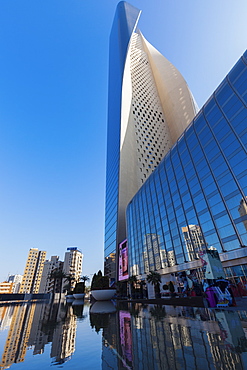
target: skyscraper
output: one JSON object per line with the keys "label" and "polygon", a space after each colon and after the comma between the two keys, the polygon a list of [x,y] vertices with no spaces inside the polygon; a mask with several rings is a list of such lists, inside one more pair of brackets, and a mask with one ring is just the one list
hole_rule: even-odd
{"label": "skyscraper", "polygon": [[[76,247],[68,247],[66,253],[65,253],[63,269],[64,273],[73,277],[73,279],[71,282],[71,287],[74,288],[77,282],[79,282],[81,277],[82,271],[83,255],[81,251]],[[65,284],[69,283],[66,281],[64,281],[64,285]]]}
{"label": "skyscraper", "polygon": [[38,293],[42,275],[45,259],[46,255],[46,251],[40,251],[36,248],[31,248],[29,251],[28,257],[25,268],[23,278],[21,284],[19,293]]}
{"label": "skyscraper", "polygon": [[54,292],[55,293],[59,293],[61,289],[61,286],[59,280],[54,279],[50,278],[50,276],[54,270],[62,271],[63,267],[63,262],[59,260],[59,256],[51,256],[51,259],[44,262],[44,266],[41,280],[39,289],[39,293],[50,293]]}
{"label": "skyscraper", "polygon": [[[118,246],[126,237],[125,211],[128,203],[176,141],[193,118],[196,112],[196,107],[192,96],[185,81],[177,69],[152,46],[143,36],[137,27],[141,11],[125,2],[120,2],[117,7],[110,38],[109,93],[108,118],[107,157],[106,193],[105,226],[105,273],[114,279],[116,275],[116,266],[118,259]],[[116,263],[112,264],[112,257],[115,253]]]}

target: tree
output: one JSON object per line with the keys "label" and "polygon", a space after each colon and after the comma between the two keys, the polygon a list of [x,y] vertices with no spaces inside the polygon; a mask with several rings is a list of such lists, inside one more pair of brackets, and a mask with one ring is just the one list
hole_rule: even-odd
{"label": "tree", "polygon": [[72,285],[72,281],[73,283],[75,281],[75,277],[73,275],[69,274],[67,274],[65,278],[65,279],[67,282],[68,280],[69,290],[71,290]]}
{"label": "tree", "polygon": [[150,309],[151,316],[155,318],[155,321],[162,321],[163,319],[166,315],[166,311],[164,306],[162,305],[153,305],[155,306]]}
{"label": "tree", "polygon": [[79,279],[83,281],[81,282],[77,282],[75,287],[74,289],[74,293],[85,293],[85,282],[89,280],[89,277],[87,276],[83,276]]}
{"label": "tree", "polygon": [[147,282],[153,285],[154,285],[155,295],[156,298],[160,298],[160,290],[161,276],[158,272],[152,271],[151,270],[147,276]]}
{"label": "tree", "polygon": [[76,294],[84,294],[85,290],[85,283],[83,282],[77,282],[74,289],[73,293]]}
{"label": "tree", "polygon": [[73,279],[74,278],[70,275],[65,274],[63,271],[57,268],[53,270],[52,270],[48,278],[49,280],[53,280],[54,282],[53,289],[53,293],[60,293],[61,295],[62,285],[62,281],[65,280],[69,281],[71,284],[71,282]]}
{"label": "tree", "polygon": [[83,276],[79,279],[83,281],[79,283],[78,281],[75,286],[74,293],[85,293],[85,282],[89,280],[89,277],[85,275]]}
{"label": "tree", "polygon": [[94,285],[97,278],[97,274],[95,273],[94,273],[91,283],[91,290]]}
{"label": "tree", "polygon": [[85,285],[85,282],[89,280],[89,277],[85,275],[86,276],[82,276],[81,279],[84,283]]}
{"label": "tree", "polygon": [[91,286],[91,290],[102,289],[109,289],[109,277],[107,276],[102,276],[102,273],[100,269],[98,272],[98,273],[93,275]]}

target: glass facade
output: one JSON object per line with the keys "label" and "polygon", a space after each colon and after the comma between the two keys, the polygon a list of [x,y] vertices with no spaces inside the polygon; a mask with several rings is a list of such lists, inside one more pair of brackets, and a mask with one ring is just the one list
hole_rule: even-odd
{"label": "glass facade", "polygon": [[146,40],[137,28],[139,17],[141,12],[126,2],[120,2],[117,7],[110,38],[108,122],[107,153],[106,194],[105,219],[105,260],[104,273],[114,280],[117,276],[119,256],[119,247],[126,238],[126,211],[127,205],[159,163],[164,156],[168,152],[196,114],[194,100],[185,81],[179,71]]}
{"label": "glass facade", "polygon": [[[124,67],[129,41],[140,12],[139,10],[124,2],[120,2],[117,8],[110,37],[109,73],[109,96],[108,123],[107,146],[106,192],[105,217],[105,246],[104,250],[105,260],[105,274],[110,276],[111,278],[115,278],[116,272],[116,266],[115,262],[116,258],[117,231],[118,215],[118,198],[119,180],[120,146],[121,96]],[[121,22],[121,31],[119,26]]]}
{"label": "glass facade", "polygon": [[208,248],[217,249],[223,261],[231,259],[236,266],[234,259],[246,264],[247,256],[247,141],[247,51],[237,63],[197,115],[193,121],[131,201],[127,209],[127,220],[130,275],[146,275],[149,271],[160,270],[164,274],[175,269],[179,270],[179,265],[186,263],[188,267],[197,261],[200,267],[200,252]]}

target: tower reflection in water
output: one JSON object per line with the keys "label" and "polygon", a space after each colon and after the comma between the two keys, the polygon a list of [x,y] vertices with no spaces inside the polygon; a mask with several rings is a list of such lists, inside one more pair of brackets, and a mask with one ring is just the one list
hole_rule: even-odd
{"label": "tower reflection in water", "polygon": [[103,346],[102,369],[132,369],[136,370],[147,369],[223,369],[246,369],[247,363],[247,311],[214,310],[199,308],[150,305],[143,306],[136,304],[124,307],[115,314],[109,314],[108,324],[103,329]]}
{"label": "tower reflection in water", "polygon": [[83,305],[70,306],[63,303],[59,304],[24,304],[0,307],[0,331],[9,328],[3,351],[0,355],[0,369],[8,369],[12,364],[23,362],[26,358],[27,368],[31,369],[27,349],[35,355],[44,353],[47,343],[50,347],[50,362],[47,366],[56,365],[62,367],[65,362],[71,359],[71,363],[67,365],[77,368],[83,363],[85,369],[92,358],[86,359],[85,352],[77,351],[74,355],[77,325],[84,331],[78,330],[78,340],[83,341],[84,336],[93,333],[91,339],[87,338],[90,356],[93,354],[97,357],[101,348],[96,349],[95,331],[103,335],[102,356],[102,369],[154,370],[167,369],[227,369],[232,370],[246,369],[247,361],[247,311],[234,309],[228,310],[165,306],[161,305],[121,304],[115,305],[110,302],[96,302],[90,309],[90,323],[93,330],[87,332],[87,320],[83,327],[79,323],[86,317],[83,313]]}
{"label": "tower reflection in water", "polygon": [[0,313],[1,319],[0,328],[5,326],[6,317],[8,317],[9,330],[2,355],[0,365],[0,369],[7,369],[14,363],[19,363],[24,361],[27,349],[33,348],[33,355],[43,354],[46,343],[51,343],[51,350],[50,355],[54,364],[60,364],[68,361],[75,350],[76,327],[77,317],[82,316],[82,312],[77,312],[83,310],[83,306],[77,307],[68,306],[63,303],[44,304],[38,303],[29,304],[25,303],[12,306],[1,307]]}

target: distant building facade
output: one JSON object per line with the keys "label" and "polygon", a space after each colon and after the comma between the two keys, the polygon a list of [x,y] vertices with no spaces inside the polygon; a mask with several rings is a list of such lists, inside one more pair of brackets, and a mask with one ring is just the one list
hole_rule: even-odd
{"label": "distant building facade", "polygon": [[21,284],[19,293],[38,293],[40,285],[43,269],[46,256],[46,251],[40,251],[36,248],[31,248],[29,251],[28,257],[25,268],[23,278]]}
{"label": "distant building facade", "polygon": [[164,156],[171,148],[193,118],[196,112],[196,105],[185,81],[177,69],[165,58],[146,40],[138,29],[138,22],[141,11],[123,1],[118,4],[110,38],[109,94],[108,111],[106,194],[105,219],[105,272],[110,278],[115,279],[117,275],[118,255],[119,244],[126,239],[126,225],[125,214],[128,203],[154,170]]}
{"label": "distant building facade", "polygon": [[59,282],[51,278],[50,279],[51,273],[55,270],[62,271],[63,269],[63,262],[59,260],[59,256],[52,256],[50,260],[46,260],[44,263],[44,266],[41,280],[39,290],[40,293],[52,293],[59,292],[59,289],[61,289]]}
{"label": "distant building facade", "polygon": [[[71,287],[74,288],[76,284],[76,282],[79,282],[82,274],[82,270],[83,256],[82,252],[76,247],[68,247],[64,259],[63,271],[66,275],[70,275],[73,279],[71,282]],[[68,283],[65,280],[64,284]]]}
{"label": "distant building facade", "polygon": [[8,282],[12,282],[13,284],[12,294],[13,293],[18,293],[20,289],[21,284],[23,276],[19,274],[14,274],[16,275],[10,275],[8,279]]}
{"label": "distant building facade", "polygon": [[[177,141],[145,183],[129,203],[127,211],[127,219],[130,275],[135,275],[144,280],[148,271],[158,271],[167,281],[171,280],[171,274],[187,270],[201,269],[202,264],[198,253],[207,249],[216,249],[219,253],[226,275],[242,292],[246,292],[247,280],[247,232],[246,228],[247,214],[247,58],[246,51],[240,59]],[[155,244],[151,238],[147,249],[146,240],[146,234],[156,235]],[[174,260],[172,264],[168,257],[169,253],[173,254]]]}
{"label": "distant building facade", "polygon": [[1,282],[0,285],[0,294],[11,293],[13,293],[13,282],[9,282],[5,281],[6,282]]}

